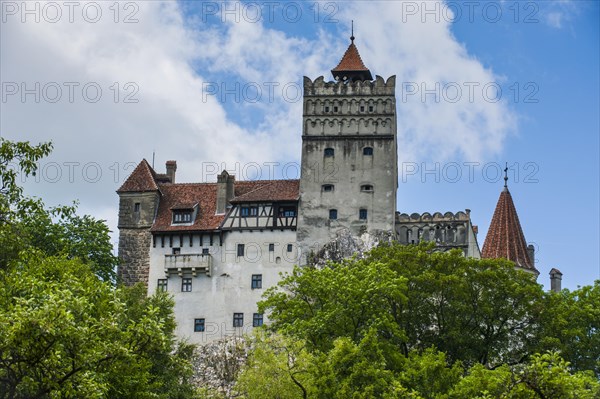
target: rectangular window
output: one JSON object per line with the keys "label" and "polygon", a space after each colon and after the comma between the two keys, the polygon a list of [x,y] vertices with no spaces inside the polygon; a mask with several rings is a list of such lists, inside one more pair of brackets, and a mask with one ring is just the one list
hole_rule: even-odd
{"label": "rectangular window", "polygon": [[157,282],[157,291],[160,292],[166,292],[167,290],[168,284],[168,280],[166,279],[158,279]]}
{"label": "rectangular window", "polygon": [[253,316],[253,327],[259,327],[263,325],[263,314],[259,313],[254,313]]}
{"label": "rectangular window", "polygon": [[182,278],[182,292],[191,292],[192,290],[192,278]]}
{"label": "rectangular window", "polygon": [[359,212],[359,219],[362,220],[367,220],[367,214],[368,216],[367,209],[360,209]]}
{"label": "rectangular window", "polygon": [[180,248],[178,247],[174,248],[172,248],[172,254],[175,255],[179,255],[181,252]]}
{"label": "rectangular window", "polygon": [[137,201],[134,205],[134,212],[139,213],[141,208],[141,204],[138,202]]}
{"label": "rectangular window", "polygon": [[194,322],[194,332],[204,332],[205,330],[205,319],[203,318],[199,318],[201,319],[195,319]]}
{"label": "rectangular window", "polygon": [[335,209],[330,209],[329,212],[329,219],[332,220],[336,220],[337,218],[337,210]]}
{"label": "rectangular window", "polygon": [[203,248],[202,250],[202,254],[206,255],[209,254],[209,248]]}
{"label": "rectangular window", "polygon": [[295,217],[296,215],[296,208],[294,207],[281,207],[279,210],[279,216],[282,217]]}
{"label": "rectangular window", "polygon": [[242,257],[244,256],[245,246],[244,244],[238,244],[237,247],[237,255],[238,257],[242,256]]}
{"label": "rectangular window", "polygon": [[240,216],[245,217],[249,216],[250,212],[250,208],[248,207],[241,207],[240,210]]}
{"label": "rectangular window", "polygon": [[287,252],[292,252],[293,250],[293,244],[287,244]]}
{"label": "rectangular window", "polygon": [[250,216],[257,216],[258,214],[258,207],[251,207],[249,208]]}
{"label": "rectangular window", "polygon": [[173,211],[173,223],[190,223],[192,220],[192,211]]}
{"label": "rectangular window", "polygon": [[252,275],[251,284],[251,288],[254,289],[261,289],[262,287],[262,274],[254,274]]}
{"label": "rectangular window", "polygon": [[269,246],[269,252],[274,252],[275,245],[273,244],[275,243],[270,243]]}
{"label": "rectangular window", "polygon": [[233,318],[233,327],[243,327],[243,313],[234,313]]}

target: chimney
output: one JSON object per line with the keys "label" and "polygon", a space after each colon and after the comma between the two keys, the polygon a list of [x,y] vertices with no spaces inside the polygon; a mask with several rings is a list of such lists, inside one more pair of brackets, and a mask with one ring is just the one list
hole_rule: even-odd
{"label": "chimney", "polygon": [[562,274],[558,269],[554,268],[550,271],[551,292],[560,292],[562,288],[561,287]]}
{"label": "chimney", "polygon": [[229,175],[227,171],[223,170],[221,174],[217,176],[217,195],[216,214],[224,214],[228,206],[229,202],[234,196],[234,188],[235,176]]}
{"label": "chimney", "polygon": [[176,161],[174,160],[170,160],[166,162],[166,173],[169,178],[171,183],[175,183],[175,174],[177,167]]}
{"label": "chimney", "polygon": [[535,249],[533,245],[531,244],[527,246],[527,253],[531,263],[531,265],[535,267]]}

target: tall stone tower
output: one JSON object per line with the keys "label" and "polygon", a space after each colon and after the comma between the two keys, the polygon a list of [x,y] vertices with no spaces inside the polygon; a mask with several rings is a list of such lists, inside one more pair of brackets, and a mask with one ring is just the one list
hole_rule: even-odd
{"label": "tall stone tower", "polygon": [[347,229],[354,235],[380,230],[390,232],[394,231],[397,183],[397,133],[396,120],[395,75],[385,80],[377,75],[374,81],[371,73],[362,61],[352,35],[351,43],[338,66],[331,71],[335,82],[325,82],[322,76],[313,81],[304,76],[303,124],[299,213],[297,237],[305,262],[309,253],[318,250],[325,244],[336,237],[340,230]]}
{"label": "tall stone tower", "polygon": [[150,250],[152,239],[150,229],[154,221],[160,198],[158,183],[174,180],[176,165],[173,161],[167,162],[167,175],[158,175],[144,158],[129,177],[117,191],[119,198],[119,217],[118,221],[119,235],[119,253],[120,263],[117,275],[124,284],[131,285],[140,282],[147,284],[149,274]]}

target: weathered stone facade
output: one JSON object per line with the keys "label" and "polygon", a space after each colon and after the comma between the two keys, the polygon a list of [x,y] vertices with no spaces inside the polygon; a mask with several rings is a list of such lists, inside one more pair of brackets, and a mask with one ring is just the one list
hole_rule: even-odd
{"label": "weathered stone facade", "polygon": [[118,252],[119,250],[120,266],[118,270],[118,276],[121,282],[127,285],[131,285],[139,282],[148,283],[150,262],[150,250],[152,239],[150,229],[154,221],[159,200],[159,191],[135,192],[120,193],[119,216],[118,227],[120,231]]}
{"label": "weathered stone facade", "polygon": [[460,211],[456,213],[448,212],[444,213],[436,212],[433,214],[426,212],[422,214],[414,213],[410,215],[403,213],[396,214],[396,226],[397,240],[403,244],[417,244],[421,242],[435,242],[439,251],[445,251],[451,249],[458,248],[462,249],[465,255],[470,257],[477,258],[481,257],[476,235],[477,227],[472,225],[470,217],[470,209],[464,212]]}
{"label": "weathered stone facade", "polygon": [[118,277],[120,281],[127,285],[132,285],[138,282],[142,282],[147,286],[149,277],[150,259],[150,246],[152,240],[152,236],[148,229],[121,229],[118,248],[121,265],[118,270]]}
{"label": "weathered stone facade", "polygon": [[377,230],[394,232],[397,183],[397,151],[396,126],[395,77],[390,77],[386,81],[378,75],[374,81],[325,82],[322,76],[313,81],[304,77],[304,104],[299,215],[297,238],[304,254],[316,253],[327,243],[337,238],[339,230],[348,229],[356,236]]}

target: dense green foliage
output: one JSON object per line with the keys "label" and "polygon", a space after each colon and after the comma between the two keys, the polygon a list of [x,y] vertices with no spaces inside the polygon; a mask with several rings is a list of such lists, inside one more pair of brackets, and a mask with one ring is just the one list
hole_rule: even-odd
{"label": "dense green foliage", "polygon": [[[406,246],[390,245],[374,249],[363,259],[333,263],[324,268],[297,268],[275,287],[267,291],[260,305],[261,311],[268,312],[271,320],[267,336],[258,336],[248,363],[238,379],[237,389],[243,398],[382,398],[451,399],[468,398],[491,399],[600,398],[600,386],[597,375],[600,353],[598,338],[600,283],[573,292],[545,293],[530,274],[518,270],[509,262],[501,260],[476,260],[464,258],[460,252],[436,253],[431,245]],[[286,394],[272,394],[271,387],[280,387]]]}
{"label": "dense green foliage", "polygon": [[115,282],[115,271],[118,261],[112,253],[108,227],[104,222],[88,216],[77,216],[75,206],[59,206],[47,209],[41,199],[24,197],[22,188],[18,184],[19,173],[24,177],[35,174],[38,159],[48,155],[52,147],[50,143],[33,146],[26,142],[11,142],[0,138],[0,181],[2,185],[0,192],[0,268],[5,267],[11,259],[17,258],[19,252],[38,249],[44,254],[62,256],[70,259],[77,258],[88,264],[102,280]]}
{"label": "dense green foliage", "polygon": [[0,399],[33,398],[194,398],[197,392],[191,383],[193,347],[174,341],[173,301],[165,294],[147,297],[143,286],[128,288],[115,286],[114,273],[116,262],[105,223],[88,216],[77,216],[74,207],[45,208],[41,200],[26,198],[17,183],[18,170],[27,175],[35,172],[35,162],[50,151],[50,144],[33,146],[28,143],[13,143],[0,139],[0,178],[2,182],[0,193]]}

